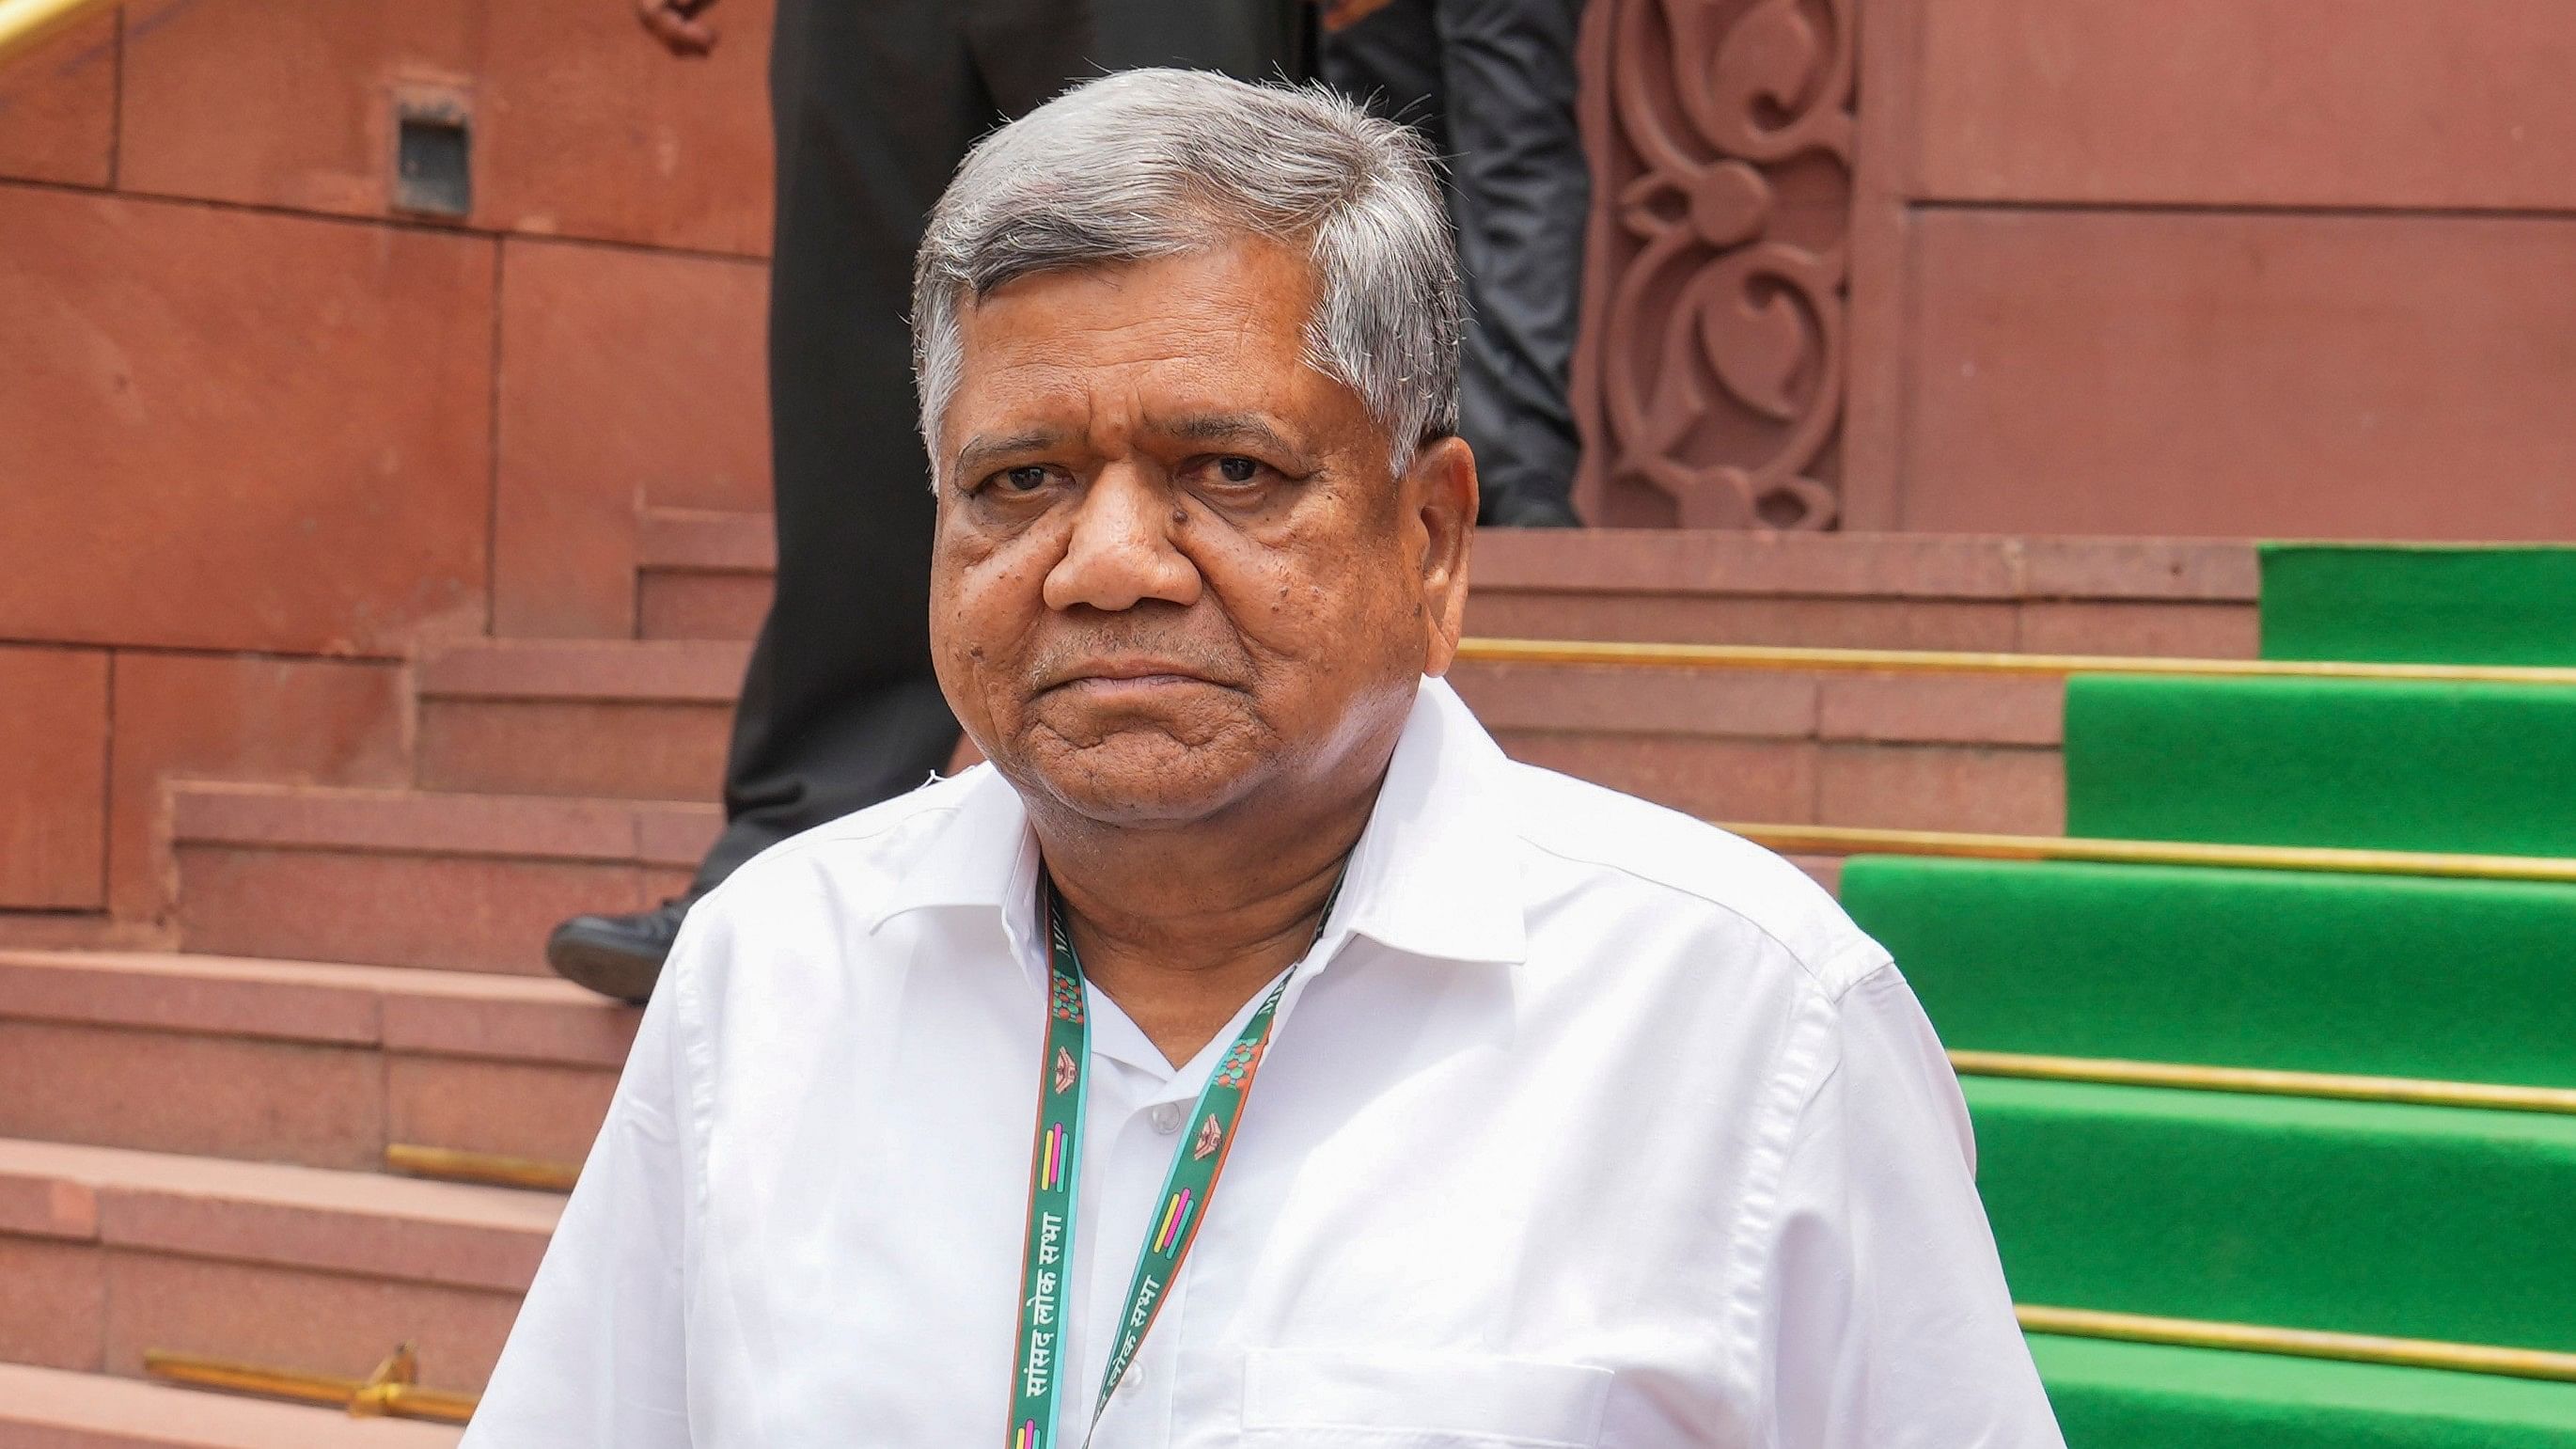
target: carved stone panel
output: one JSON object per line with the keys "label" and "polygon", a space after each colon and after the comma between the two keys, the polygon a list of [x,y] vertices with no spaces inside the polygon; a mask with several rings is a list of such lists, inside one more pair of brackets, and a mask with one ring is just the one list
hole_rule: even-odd
{"label": "carved stone panel", "polygon": [[1582,342],[1574,369],[1574,401],[1586,448],[1579,495],[1588,519],[1601,526],[1821,530],[1836,522],[1851,212],[1856,0],[1592,0],[1585,24],[1583,122],[1594,179]]}

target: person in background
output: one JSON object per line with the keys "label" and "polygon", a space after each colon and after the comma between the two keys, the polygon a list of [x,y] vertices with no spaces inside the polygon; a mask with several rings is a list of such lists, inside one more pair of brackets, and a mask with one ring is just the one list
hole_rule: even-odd
{"label": "person in background", "polygon": [[1381,114],[1413,124],[1448,163],[1446,195],[1457,238],[1470,312],[1462,378],[1462,434],[1475,449],[1485,490],[1481,524],[1528,527],[1580,526],[1570,498],[1580,449],[1567,388],[1577,329],[1590,181],[1576,121],[1576,45],[1583,0],[1316,0],[1323,28],[1319,60],[1324,80]]}
{"label": "person in background", "polygon": [[[908,320],[912,260],[932,204],[976,138],[1090,75],[1145,65],[1184,65],[1258,79],[1303,68],[1305,16],[1286,0],[778,0],[770,68],[776,183],[768,345],[777,556],[775,596],[752,653],[734,721],[723,792],[727,824],[686,894],[645,913],[575,916],[552,932],[546,956],[558,974],[615,998],[645,1000],[690,904],[771,843],[917,786],[949,760],[960,734],[932,674],[926,621],[933,500],[915,434]],[[704,55],[720,42],[710,0],[635,0],[643,26],[678,56]]]}

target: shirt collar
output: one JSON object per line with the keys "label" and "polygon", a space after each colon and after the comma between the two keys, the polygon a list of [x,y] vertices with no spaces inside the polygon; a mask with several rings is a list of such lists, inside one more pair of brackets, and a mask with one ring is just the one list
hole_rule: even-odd
{"label": "shirt collar", "polygon": [[[1412,956],[1510,965],[1523,959],[1526,946],[1518,857],[1506,847],[1512,833],[1491,807],[1502,752],[1446,682],[1425,678],[1398,742],[1372,815],[1351,857],[1317,965],[1329,959],[1341,938],[1357,934]],[[997,912],[1017,954],[1040,965],[1034,909],[1040,858],[1024,807],[1013,787],[987,764],[934,788],[956,792],[945,823],[929,832],[912,861],[881,899],[869,931],[907,910],[978,907]]]}

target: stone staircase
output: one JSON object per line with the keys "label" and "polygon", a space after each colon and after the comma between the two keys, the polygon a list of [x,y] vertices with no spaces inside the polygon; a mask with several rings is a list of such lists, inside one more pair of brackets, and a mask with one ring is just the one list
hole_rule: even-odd
{"label": "stone staircase", "polygon": [[[169,941],[162,951],[0,951],[0,1445],[443,1444],[457,1432],[137,1383],[153,1348],[359,1378],[399,1340],[419,1343],[426,1385],[471,1392],[484,1383],[559,1206],[552,1194],[405,1178],[384,1168],[395,1145],[577,1161],[604,1111],[635,1015],[544,975],[541,940],[565,914],[642,907],[679,890],[720,820],[713,805],[732,694],[769,585],[765,517],[654,511],[640,521],[636,640],[485,640],[429,652],[412,667],[410,786],[370,789],[175,780],[165,787]],[[2254,553],[2243,544],[1989,539],[1596,534],[1481,538],[1470,627],[1477,635],[1963,650],[2248,656],[2254,651]],[[1471,664],[1457,682],[1514,753],[1717,818],[2049,832],[2062,828],[2055,680]]]}

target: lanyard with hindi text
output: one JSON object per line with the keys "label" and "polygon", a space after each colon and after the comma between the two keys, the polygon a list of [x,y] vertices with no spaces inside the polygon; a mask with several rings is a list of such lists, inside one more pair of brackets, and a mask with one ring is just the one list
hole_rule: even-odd
{"label": "lanyard with hindi text", "polygon": [[[1089,1047],[1084,977],[1050,883],[1042,892],[1050,949],[1050,998],[1032,1164],[1022,1291],[1007,1449],[1056,1449],[1058,1387],[1066,1366],[1064,1347]],[[1204,1085],[1155,1205],[1116,1330],[1094,1414],[1095,1423],[1139,1349],[1203,1221],[1293,967],[1266,994]]]}

